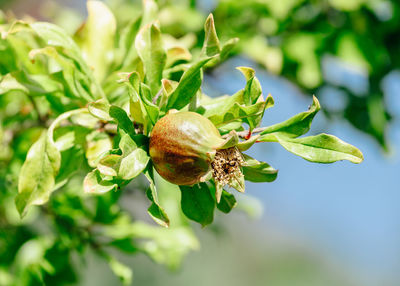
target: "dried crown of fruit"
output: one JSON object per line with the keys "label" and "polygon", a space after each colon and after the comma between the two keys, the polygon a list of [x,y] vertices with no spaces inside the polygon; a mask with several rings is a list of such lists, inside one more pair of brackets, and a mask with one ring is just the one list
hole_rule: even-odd
{"label": "dried crown of fruit", "polygon": [[[206,180],[213,177],[216,183],[217,193],[221,191],[223,186],[228,184],[242,192],[244,189],[244,179],[241,170],[241,166],[243,162],[241,154],[234,145],[235,141],[230,138],[224,140],[219,133],[218,129],[214,126],[210,120],[199,114],[192,112],[170,112],[156,123],[150,135],[150,156],[157,171],[163,178],[172,183],[179,185],[192,185]],[[216,199],[219,200],[218,194]]]}

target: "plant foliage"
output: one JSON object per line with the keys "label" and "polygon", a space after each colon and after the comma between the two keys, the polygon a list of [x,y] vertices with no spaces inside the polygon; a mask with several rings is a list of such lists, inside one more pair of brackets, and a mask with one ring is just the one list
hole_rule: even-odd
{"label": "plant foliage", "polygon": [[[254,70],[249,67],[238,67],[246,82],[242,89],[231,95],[212,98],[202,92],[203,69],[220,64],[237,44],[236,38],[219,41],[211,14],[204,23],[204,41],[200,49],[162,30],[156,2],[148,0],[143,2],[142,14],[126,23],[120,23],[104,3],[97,1],[88,1],[88,19],[75,34],[70,35],[57,25],[45,22],[24,21],[5,18],[0,26],[1,35],[0,44],[0,183],[2,190],[0,212],[0,241],[7,246],[0,248],[0,284],[13,285],[50,284],[54,281],[73,282],[76,276],[70,262],[75,252],[81,254],[89,247],[106,260],[124,285],[130,284],[132,271],[114,257],[112,249],[118,249],[130,253],[144,252],[157,262],[175,269],[187,252],[199,247],[188,220],[193,220],[205,226],[213,222],[215,210],[228,214],[237,204],[235,196],[211,180],[192,186],[177,186],[164,181],[154,170],[149,153],[149,137],[156,122],[172,109],[194,111],[209,119],[226,139],[225,146],[236,146],[242,153],[257,143],[276,142],[290,152],[312,162],[329,163],[345,160],[360,164],[364,157],[357,148],[331,135],[324,134],[300,137],[309,131],[311,122],[321,106],[315,96],[309,109],[281,123],[266,127],[260,127],[262,118],[274,104],[272,96],[264,96]],[[270,182],[276,179],[278,171],[266,163],[244,155],[244,164],[242,169],[245,180],[253,182]],[[146,195],[149,215],[156,224],[142,222],[135,217],[139,215],[125,206],[122,198],[133,192],[140,192]],[[3,272],[9,265],[12,272]],[[17,210],[22,219],[17,218]]]}

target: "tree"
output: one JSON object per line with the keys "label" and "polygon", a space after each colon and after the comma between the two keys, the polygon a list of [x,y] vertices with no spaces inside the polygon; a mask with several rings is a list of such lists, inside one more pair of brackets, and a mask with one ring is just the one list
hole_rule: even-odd
{"label": "tree", "polygon": [[[262,117],[273,105],[272,95],[264,96],[254,70],[248,67],[238,67],[246,81],[245,86],[234,95],[210,98],[201,91],[203,69],[214,67],[226,59],[237,41],[232,38],[221,44],[216,32],[212,14],[205,21],[203,46],[192,48],[182,40],[160,31],[156,2],[144,0],[142,14],[128,23],[118,23],[110,9],[102,2],[88,1],[88,19],[72,37],[61,28],[51,23],[31,21],[17,21],[6,17],[1,26],[0,53],[0,121],[1,164],[0,181],[2,187],[0,213],[0,240],[3,247],[0,253],[0,280],[4,285],[67,284],[77,279],[70,260],[77,252],[81,257],[88,246],[107,261],[111,268],[124,284],[129,284],[132,276],[130,269],[116,259],[111,250],[116,249],[130,253],[144,252],[158,263],[175,268],[187,252],[199,246],[188,221],[192,220],[204,226],[212,223],[215,210],[228,214],[237,204],[232,189],[244,192],[244,181],[270,182],[276,179],[278,170],[243,153],[254,145],[276,142],[289,151],[311,162],[328,163],[343,160],[360,163],[364,157],[357,148],[332,135],[322,134],[303,138],[320,106],[316,96],[308,110],[273,126],[259,127]],[[135,218],[134,214],[120,205],[132,192],[145,193],[148,200],[148,213],[155,223],[145,223]],[[194,178],[189,184],[174,183],[173,173],[179,166],[173,164],[185,164],[194,170],[201,168],[204,176]],[[174,145],[175,151],[164,148]],[[166,168],[170,175],[165,175],[162,168]]]}

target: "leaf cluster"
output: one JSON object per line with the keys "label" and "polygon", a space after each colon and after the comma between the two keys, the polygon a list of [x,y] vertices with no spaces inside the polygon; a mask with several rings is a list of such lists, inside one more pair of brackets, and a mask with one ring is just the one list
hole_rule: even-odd
{"label": "leaf cluster", "polygon": [[[198,248],[198,242],[188,221],[193,220],[204,226],[212,223],[216,209],[227,214],[237,205],[235,196],[211,180],[192,186],[175,186],[163,180],[154,170],[149,153],[149,137],[156,122],[171,110],[196,112],[209,119],[226,139],[225,146],[236,146],[242,153],[257,143],[277,142],[290,152],[312,162],[329,163],[345,160],[360,164],[364,157],[357,148],[331,135],[323,134],[305,137],[320,106],[315,96],[309,109],[281,123],[261,128],[262,119],[274,102],[271,95],[265,96],[253,69],[248,67],[238,67],[246,82],[242,89],[231,95],[212,98],[202,92],[203,70],[217,65],[224,61],[237,43],[235,37],[224,42],[219,40],[211,14],[204,23],[204,40],[200,49],[181,38],[162,32],[157,4],[149,0],[143,2],[142,14],[122,25],[104,3],[97,1],[88,1],[88,19],[72,36],[55,24],[9,19],[0,25],[0,143],[2,147],[0,153],[0,183],[6,191],[1,196],[6,203],[0,207],[0,223],[11,230],[1,233],[0,239],[7,241],[12,237],[19,237],[0,256],[6,259],[0,262],[0,272],[5,265],[11,265],[13,270],[7,277],[9,284],[51,283],[52,279],[68,276],[72,280],[76,278],[69,262],[75,251],[81,254],[89,247],[107,261],[114,272],[127,285],[132,278],[131,270],[117,259],[110,250],[114,248],[130,253],[143,252],[157,262],[176,268],[187,251]],[[268,164],[243,154],[244,162],[242,169],[245,180],[253,182],[270,182],[276,179],[277,171]],[[124,206],[136,192],[142,195],[149,215],[159,226],[138,221],[130,205]],[[31,225],[39,221],[45,226],[37,229]],[[22,222],[16,218],[16,209],[23,218]],[[11,204],[14,197],[16,208]]]}

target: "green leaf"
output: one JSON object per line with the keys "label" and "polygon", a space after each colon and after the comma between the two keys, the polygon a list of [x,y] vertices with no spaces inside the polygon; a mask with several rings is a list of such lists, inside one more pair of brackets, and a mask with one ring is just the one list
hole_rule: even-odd
{"label": "green leaf", "polygon": [[261,135],[256,135],[249,138],[249,139],[238,143],[236,146],[242,152],[247,150],[251,148],[257,141],[260,136]]}
{"label": "green leaf", "polygon": [[244,173],[245,180],[253,182],[271,182],[275,180],[277,176],[278,171],[273,168],[268,164],[264,162],[260,162],[253,158],[245,154],[243,154],[245,162],[245,163],[242,167],[243,175]]}
{"label": "green leaf", "polygon": [[188,218],[201,224],[203,227],[211,223],[212,223],[214,214],[215,205],[215,201],[211,193],[209,188],[206,183],[202,183],[191,186],[180,186],[181,194],[181,207],[183,212]]}
{"label": "green leaf", "polygon": [[81,58],[80,53],[80,49],[69,35],[61,28],[56,25],[50,23],[44,22],[35,22],[30,24],[30,27],[37,33],[40,38],[42,38],[47,45],[57,47],[61,47],[71,52],[74,57]]}
{"label": "green leaf", "polygon": [[184,61],[186,62],[191,60],[192,59],[192,55],[188,49],[184,47],[179,46],[175,46],[170,48],[167,50],[167,56],[166,67],[170,67],[172,66],[176,63]]}
{"label": "green leaf", "polygon": [[239,138],[236,132],[237,131],[232,130],[227,136],[227,137],[218,147],[218,149],[227,149],[236,146],[239,142]]}
{"label": "green leaf", "polygon": [[5,94],[11,91],[20,91],[24,93],[28,93],[30,91],[24,85],[20,83],[10,74],[6,74],[5,76],[1,78],[0,83],[0,95],[3,94]]}
{"label": "green leaf", "polygon": [[146,194],[149,200],[152,202],[148,210],[149,215],[152,217],[155,222],[164,227],[169,227],[170,223],[168,216],[165,211],[160,205],[159,202],[156,188],[154,182],[152,171],[152,166],[151,165],[145,173],[145,175],[148,180],[150,184],[149,188],[147,189]]}
{"label": "green leaf", "polygon": [[158,7],[155,1],[151,0],[143,0],[142,2],[143,6],[143,10],[141,26],[147,25],[148,24],[156,20],[158,15]]}
{"label": "green leaf", "polygon": [[101,99],[94,102],[89,103],[88,105],[88,109],[91,114],[96,117],[102,120],[107,121],[111,121],[112,119],[109,114],[110,106],[108,102],[104,99]]}
{"label": "green leaf", "polygon": [[109,256],[108,261],[109,265],[114,274],[120,279],[123,285],[131,285],[132,281],[133,274],[132,269],[127,266],[123,264],[113,257]]}
{"label": "green leaf", "polygon": [[137,56],[137,52],[135,48],[134,43],[136,36],[139,30],[141,21],[142,20],[139,16],[138,18],[132,21],[122,30],[119,42],[119,46],[117,58],[117,62],[120,63],[124,67],[131,65]]}
{"label": "green leaf", "polygon": [[118,189],[118,185],[110,181],[108,181],[104,180],[102,176],[99,171],[99,170],[95,169],[94,170],[87,174],[84,180],[83,184],[84,188],[84,192],[90,194],[103,194],[112,190],[116,190]]}
{"label": "green leaf", "polygon": [[139,94],[141,98],[143,104],[149,118],[150,118],[151,122],[153,125],[157,122],[159,114],[159,107],[152,102],[152,97],[151,92],[148,86],[142,83],[140,85],[140,89]]}
{"label": "green leaf", "polygon": [[119,155],[114,154],[110,154],[101,159],[97,165],[97,169],[98,169],[100,173],[106,176],[113,176],[113,177],[117,176],[118,170],[120,166],[121,160],[121,156]]}
{"label": "green leaf", "polygon": [[44,131],[38,141],[33,144],[29,151],[19,174],[18,189],[18,194],[15,199],[16,206],[22,218],[26,213],[31,205],[41,205],[47,202],[55,184],[55,179],[60,167],[61,154],[57,149],[52,139],[51,139]]}
{"label": "green leaf", "polygon": [[229,213],[237,204],[237,202],[234,196],[228,192],[224,190],[223,189],[221,196],[220,202],[217,204],[217,208],[222,212],[225,213]]}
{"label": "green leaf", "polygon": [[215,28],[213,15],[209,14],[208,18],[207,18],[204,26],[205,36],[202,50],[202,54],[207,55],[205,56],[211,57],[216,55],[220,53],[221,50],[219,41]]}
{"label": "green leaf", "polygon": [[99,81],[101,81],[107,76],[108,68],[113,59],[113,52],[116,28],[117,24],[113,14],[105,4],[100,1],[87,1],[88,18],[82,30],[79,31],[79,37],[78,42],[80,39],[83,56],[86,60],[89,66],[92,67],[95,78]]}
{"label": "green leaf", "polygon": [[30,58],[33,59],[39,55],[44,55],[55,60],[61,67],[61,71],[57,73],[58,79],[59,81],[63,82],[66,89],[65,96],[72,97],[80,99],[84,99],[86,102],[90,102],[96,99],[93,95],[90,90],[90,86],[91,82],[89,77],[78,69],[77,69],[75,64],[73,60],[62,55],[58,53],[54,47],[46,47],[44,48],[31,50],[29,54]]}
{"label": "green leaf", "polygon": [[137,148],[129,154],[125,156],[125,154],[121,160],[120,165],[118,173],[118,176],[125,180],[130,180],[138,176],[146,167],[148,163],[150,158],[144,150],[140,148]]}
{"label": "green leaf", "polygon": [[94,167],[96,167],[99,161],[105,153],[112,149],[112,143],[109,137],[105,136],[100,136],[99,134],[95,134],[99,137],[91,139],[89,138],[88,144],[85,155],[87,159],[89,166]]}
{"label": "green leaf", "polygon": [[161,84],[162,75],[163,71],[166,61],[166,53],[163,47],[161,33],[158,27],[154,24],[148,24],[141,28],[136,37],[135,44],[136,49],[144,65],[146,76],[147,81],[149,85],[153,96],[159,91]]}
{"label": "green leaf", "polygon": [[30,95],[35,96],[39,96],[48,95],[53,97],[58,95],[57,92],[60,93],[64,91],[64,89],[61,83],[51,78],[51,75],[30,74],[24,70],[17,72],[13,72],[13,76],[28,90]]}
{"label": "green leaf", "polygon": [[200,87],[202,82],[202,75],[201,68],[212,58],[206,58],[199,61],[195,63],[187,70],[183,74],[176,89],[174,91],[169,97],[167,105],[167,109],[180,109],[189,104],[192,99]]}
{"label": "green leaf", "polygon": [[245,76],[246,80],[246,86],[244,90],[244,102],[246,105],[250,105],[255,103],[258,99],[262,93],[261,85],[260,84],[258,80],[255,76],[255,72],[254,69],[247,67],[237,67],[238,70]]}
{"label": "green leaf", "polygon": [[314,95],[313,102],[308,111],[302,112],[283,122],[267,127],[264,131],[260,133],[263,136],[258,140],[262,141],[266,140],[270,136],[269,134],[275,133],[279,134],[280,137],[295,138],[304,134],[308,132],[310,128],[312,121],[314,117],[320,109],[320,103]]}
{"label": "green leaf", "polygon": [[228,57],[230,53],[236,45],[238,43],[239,39],[240,38],[233,38],[224,43],[221,49],[220,56],[220,61],[224,61]]}
{"label": "green leaf", "polygon": [[363,160],[363,155],[361,151],[352,145],[349,144],[332,135],[324,134],[319,134],[319,135],[300,138],[292,139],[275,135],[277,142],[290,152],[309,161],[319,163],[331,163],[342,160],[347,160],[353,163],[361,163]]}
{"label": "green leaf", "polygon": [[116,106],[111,106],[109,110],[109,115],[117,121],[118,127],[125,131],[128,134],[133,137],[136,134],[133,123],[128,116],[124,109],[121,108]]}
{"label": "green leaf", "polygon": [[119,147],[121,150],[123,155],[126,156],[132,152],[136,149],[137,149],[137,145],[130,135],[128,134],[126,134],[122,136],[120,141],[119,143]]}
{"label": "green leaf", "polygon": [[121,160],[120,160],[118,172],[118,177],[119,177],[125,180],[130,180],[136,177],[144,171],[150,159],[146,151],[139,147],[148,144],[145,142],[140,142],[147,137],[140,135],[135,135],[132,139],[128,134],[124,134],[119,142],[119,146],[122,152]]}

